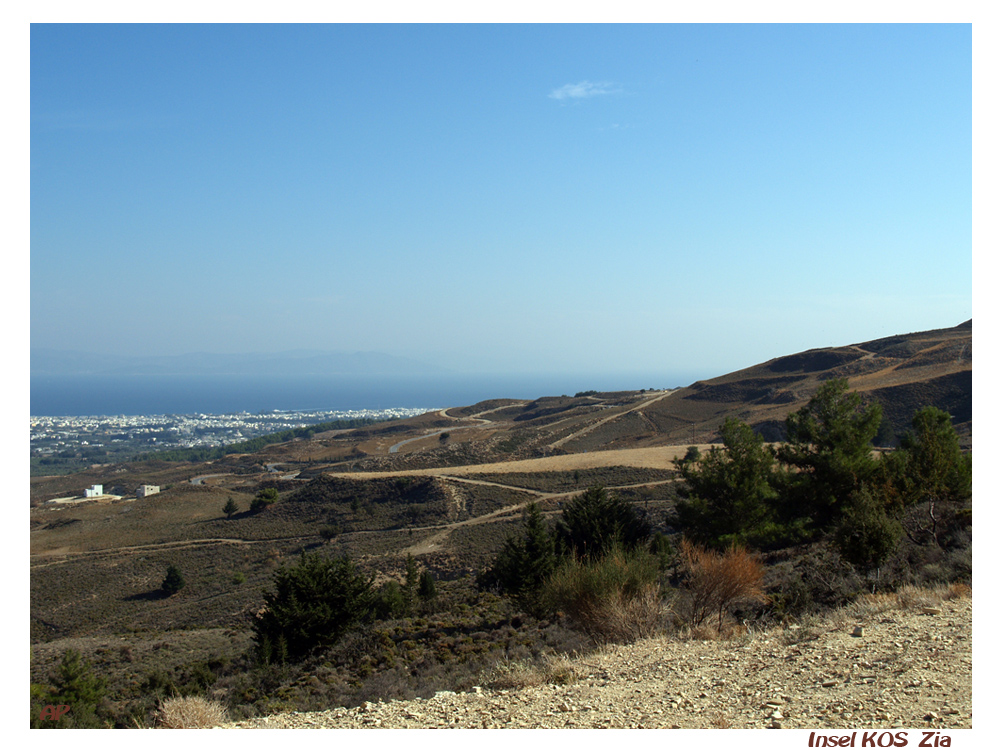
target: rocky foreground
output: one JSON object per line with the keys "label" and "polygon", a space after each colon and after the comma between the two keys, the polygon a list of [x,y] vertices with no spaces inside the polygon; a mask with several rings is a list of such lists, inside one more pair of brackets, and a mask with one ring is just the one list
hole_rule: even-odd
{"label": "rocky foreground", "polygon": [[[310,713],[288,713],[228,724],[221,728],[847,728],[925,727],[929,729],[972,728],[972,595],[942,600],[913,594],[869,598],[816,623],[746,634],[730,641],[683,640],[666,636],[606,649],[571,660],[556,661],[543,668],[525,669],[517,665],[493,675],[493,688],[476,688],[467,693],[442,692],[427,700],[395,701]],[[565,684],[531,684],[548,678]],[[498,683],[522,686],[497,689]]]}

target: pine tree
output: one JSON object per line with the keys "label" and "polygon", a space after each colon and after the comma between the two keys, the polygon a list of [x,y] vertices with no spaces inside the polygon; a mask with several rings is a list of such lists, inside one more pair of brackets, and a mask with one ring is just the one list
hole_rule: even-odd
{"label": "pine tree", "polygon": [[775,501],[778,495],[774,486],[776,482],[776,462],[773,451],[749,425],[729,417],[721,429],[723,448],[712,447],[705,456],[690,448],[685,457],[674,462],[684,482],[679,488],[681,499],[677,503],[678,520],[686,535],[698,542],[717,548],[724,548],[734,543],[745,543],[749,540],[756,541],[773,521]]}
{"label": "pine tree", "polygon": [[872,453],[872,445],[882,419],[882,408],[876,403],[865,406],[857,392],[850,392],[847,379],[832,379],[823,384],[806,406],[788,416],[786,424],[788,442],[779,449],[779,459],[796,470],[788,475],[789,491],[785,496],[785,511],[808,516],[816,532],[825,531],[838,521],[843,506],[853,494],[873,478],[878,464]]}
{"label": "pine tree", "polygon": [[603,486],[592,487],[576,498],[565,508],[556,528],[557,539],[564,552],[596,561],[615,544],[619,544],[628,551],[647,541],[651,532],[648,522],[637,513],[632,505],[609,493]]}
{"label": "pine tree", "polygon": [[540,595],[543,584],[554,571],[558,561],[554,537],[550,532],[541,511],[534,502],[527,506],[524,516],[522,536],[518,537],[508,537],[494,561],[493,565],[480,580],[480,586],[484,588],[496,587],[508,595],[513,597],[520,607],[529,613],[540,614],[542,610]]}
{"label": "pine tree", "polygon": [[419,571],[415,560],[411,554],[407,554],[405,580],[403,588],[403,593],[406,605],[406,613],[411,616],[416,610],[418,598],[419,576]]}
{"label": "pine tree", "polygon": [[176,593],[184,587],[186,583],[180,569],[175,565],[171,564],[168,567],[165,579],[162,581],[161,589],[167,596],[171,596]]}
{"label": "pine tree", "polygon": [[842,513],[840,522],[834,532],[834,543],[843,558],[863,574],[869,574],[880,566],[896,549],[903,532],[901,524],[888,511],[885,501],[868,487],[863,487],[851,496]]}
{"label": "pine tree", "polygon": [[421,575],[420,579],[420,583],[418,591],[418,596],[425,602],[434,599],[436,595],[436,586],[434,577],[430,570],[425,569]]}
{"label": "pine tree", "polygon": [[239,511],[239,506],[232,497],[229,497],[223,508],[223,512],[227,515],[227,519],[231,519],[232,516]]}
{"label": "pine tree", "polygon": [[316,649],[334,644],[353,627],[368,621],[374,616],[375,598],[371,579],[364,576],[346,556],[331,559],[304,552],[297,565],[280,568],[274,575],[275,591],[264,594],[265,608],[253,624],[255,644],[259,658],[264,661],[298,661]]}
{"label": "pine tree", "polygon": [[942,547],[942,532],[957,511],[959,506],[971,497],[972,485],[971,455],[962,452],[957,434],[948,413],[934,407],[926,407],[913,414],[912,429],[902,439],[900,449],[883,459],[886,471],[903,507],[923,505],[924,520],[920,521],[911,513],[905,529],[911,540],[917,543],[930,541]]}
{"label": "pine tree", "polygon": [[71,649],[66,651],[48,689],[39,690],[35,696],[39,703],[55,705],[68,705],[71,709],[57,721],[40,721],[38,716],[32,715],[32,726],[43,728],[96,728],[105,726],[98,716],[107,685],[103,679],[93,674],[90,664],[82,658],[80,652]]}

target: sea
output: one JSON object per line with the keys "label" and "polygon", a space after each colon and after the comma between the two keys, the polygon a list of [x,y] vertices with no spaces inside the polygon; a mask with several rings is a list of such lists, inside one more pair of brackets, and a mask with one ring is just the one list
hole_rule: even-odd
{"label": "sea", "polygon": [[32,375],[30,379],[30,416],[79,416],[223,414],[281,411],[339,411],[400,408],[441,408],[468,405],[495,398],[534,399],[545,396],[571,395],[586,390],[607,391],[671,388],[686,385],[709,375],[701,374],[641,374],[629,375],[583,375],[453,374],[429,376],[230,376],[172,376],[154,375],[50,376]]}

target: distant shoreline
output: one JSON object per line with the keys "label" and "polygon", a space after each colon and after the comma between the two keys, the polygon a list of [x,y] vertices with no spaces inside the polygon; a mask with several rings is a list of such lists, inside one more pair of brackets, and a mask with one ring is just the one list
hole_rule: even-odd
{"label": "distant shoreline", "polygon": [[648,376],[529,375],[301,376],[247,375],[241,376],[164,376],[160,375],[76,376],[31,375],[31,415],[37,417],[113,415],[140,416],[162,414],[221,414],[274,412],[344,411],[361,409],[414,408],[431,403],[443,407],[464,406],[495,398],[535,399],[546,396],[571,395],[584,390],[636,390],[672,387],[692,382],[699,377],[670,375]]}

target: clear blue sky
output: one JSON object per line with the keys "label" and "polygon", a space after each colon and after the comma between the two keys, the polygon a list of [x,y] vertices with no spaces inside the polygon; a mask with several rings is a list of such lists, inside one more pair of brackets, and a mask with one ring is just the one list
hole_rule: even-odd
{"label": "clear blue sky", "polygon": [[972,316],[972,33],[969,25],[223,26],[31,26],[31,346],[105,353],[268,352],[294,349],[371,350],[414,357],[469,371],[721,374],[787,353],[960,323]]}

